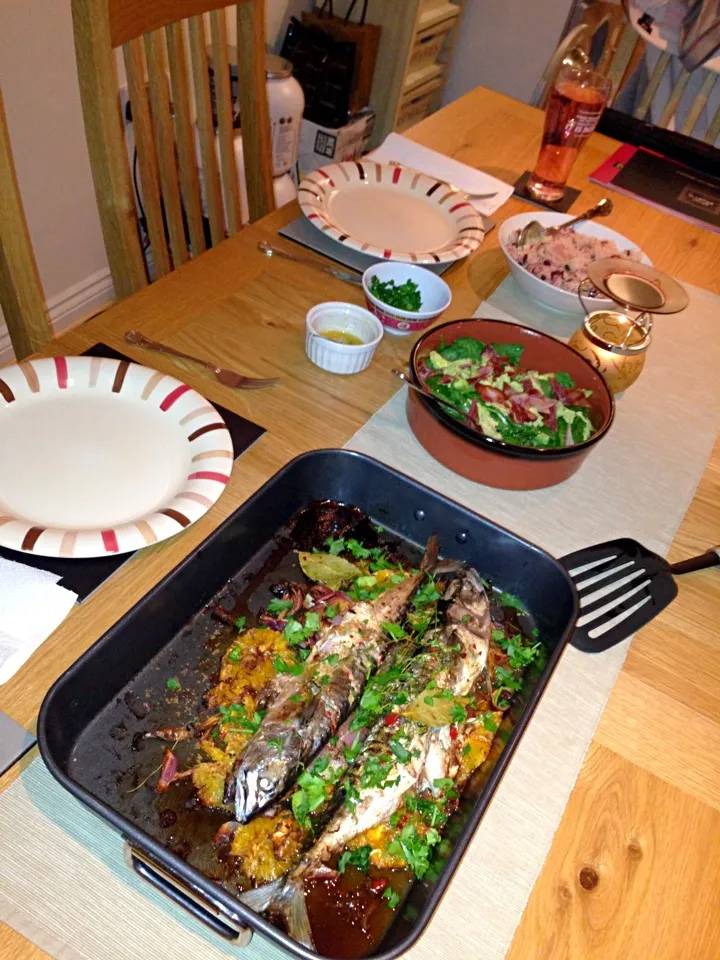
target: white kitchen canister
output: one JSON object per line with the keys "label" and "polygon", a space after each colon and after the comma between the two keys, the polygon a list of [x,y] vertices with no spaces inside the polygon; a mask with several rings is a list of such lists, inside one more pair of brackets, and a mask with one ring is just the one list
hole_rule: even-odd
{"label": "white kitchen canister", "polygon": [[305,104],[303,90],[292,74],[292,64],[283,58],[269,53],[266,58],[267,93],[271,125],[273,160],[273,176],[278,177],[290,171],[297,161],[301,123]]}

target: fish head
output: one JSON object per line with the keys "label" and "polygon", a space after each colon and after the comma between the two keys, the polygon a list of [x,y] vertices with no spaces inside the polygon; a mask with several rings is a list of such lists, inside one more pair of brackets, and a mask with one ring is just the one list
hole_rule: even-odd
{"label": "fish head", "polygon": [[291,781],[297,769],[297,752],[294,748],[295,733],[289,729],[282,732],[260,738],[250,743],[235,772],[234,795],[235,816],[238,821],[245,823],[256,813],[265,808],[282,794]]}

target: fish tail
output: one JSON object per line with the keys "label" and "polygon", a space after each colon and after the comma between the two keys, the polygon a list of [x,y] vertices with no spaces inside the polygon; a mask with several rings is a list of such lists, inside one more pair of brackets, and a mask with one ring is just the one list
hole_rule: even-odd
{"label": "fish tail", "polygon": [[420,566],[420,574],[423,575],[428,572],[433,570],[437,564],[439,548],[437,535],[434,532],[429,539]]}
{"label": "fish tail", "polygon": [[239,899],[248,907],[258,913],[262,913],[268,910],[280,915],[285,922],[288,934],[296,941],[314,950],[314,943],[304,893],[304,875],[296,873],[242,894]]}

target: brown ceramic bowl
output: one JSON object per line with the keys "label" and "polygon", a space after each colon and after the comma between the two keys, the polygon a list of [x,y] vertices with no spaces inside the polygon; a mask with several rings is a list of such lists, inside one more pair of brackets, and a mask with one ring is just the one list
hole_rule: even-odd
{"label": "brown ceramic bowl", "polygon": [[449,322],[434,327],[418,340],[411,353],[410,368],[416,383],[420,383],[417,371],[417,364],[443,341],[448,344],[460,337],[472,337],[487,343],[520,343],[524,348],[522,366],[542,372],[567,371],[579,387],[593,391],[590,416],[596,431],[587,441],[565,448],[543,449],[525,447],[489,437],[456,420],[438,404],[408,390],[407,411],[410,427],[422,446],[436,459],[454,472],[485,485],[507,489],[525,490],[542,488],[560,483],[575,473],[612,424],[615,412],[614,401],[603,379],[587,361],[562,342],[548,335],[515,323],[484,319],[469,319]]}

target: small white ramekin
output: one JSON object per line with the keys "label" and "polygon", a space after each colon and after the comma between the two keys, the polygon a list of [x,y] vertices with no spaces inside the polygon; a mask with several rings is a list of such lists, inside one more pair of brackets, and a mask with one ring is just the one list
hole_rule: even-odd
{"label": "small white ramekin", "polygon": [[[383,327],[379,320],[369,311],[353,304],[342,302],[327,302],[316,305],[308,313],[306,319],[306,353],[310,360],[320,368],[336,374],[355,374],[367,368],[383,335]],[[359,337],[363,342],[358,345],[343,344],[326,339],[320,334],[326,331],[343,331]]]}

